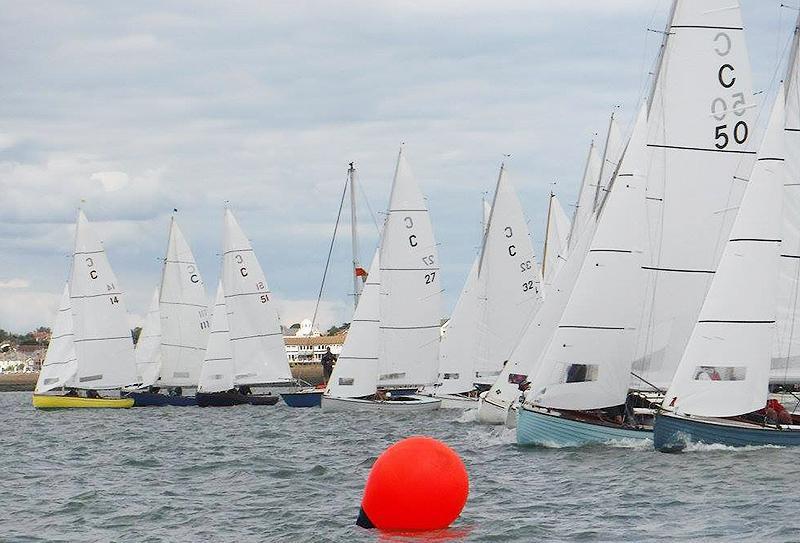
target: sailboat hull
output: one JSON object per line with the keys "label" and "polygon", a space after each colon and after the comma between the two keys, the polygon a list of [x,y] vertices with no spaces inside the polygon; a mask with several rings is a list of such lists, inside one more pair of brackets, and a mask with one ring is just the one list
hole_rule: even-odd
{"label": "sailboat hull", "polygon": [[324,391],[323,389],[314,389],[301,390],[293,393],[282,393],[281,396],[286,404],[290,407],[301,408],[317,407],[321,406],[321,402]]}
{"label": "sailboat hull", "polygon": [[476,418],[479,423],[491,425],[502,425],[506,422],[508,414],[508,409],[504,407],[491,402],[482,395],[479,400],[478,413]]}
{"label": "sailboat hull", "polygon": [[267,395],[257,394],[247,395],[245,397],[247,401],[250,405],[261,406],[271,406],[277,404],[280,398],[280,396],[268,394]]}
{"label": "sailboat hull", "polygon": [[440,394],[432,397],[441,400],[441,409],[474,409],[478,408],[479,404],[478,398],[459,395],[457,394]]}
{"label": "sailboat hull", "polygon": [[652,439],[653,433],[651,429],[636,429],[590,422],[568,418],[553,410],[549,411],[536,408],[523,407],[519,409],[517,420],[517,441],[519,445],[553,447],[578,447],[593,444],[602,444],[616,441],[645,440]]}
{"label": "sailboat hull", "polygon": [[654,445],[657,450],[664,452],[681,452],[691,443],[708,444],[716,444],[733,447],[754,446],[800,446],[800,425],[786,426],[780,429],[774,426],[763,426],[743,421],[718,418],[689,418],[685,416],[668,413],[657,415],[655,420]]}
{"label": "sailboat hull", "polygon": [[32,398],[33,406],[38,409],[54,409],[77,408],[128,408],[133,407],[135,401],[131,398],[91,398],[71,396],[47,395],[34,394]]}
{"label": "sailboat hull", "polygon": [[198,406],[197,401],[195,396],[174,396],[166,394],[143,392],[134,392],[127,395],[134,400],[134,407],[159,406]]}
{"label": "sailboat hull", "polygon": [[396,397],[390,400],[377,401],[358,398],[337,398],[323,395],[321,404],[323,412],[377,412],[410,413],[437,410],[441,405],[441,401],[436,398],[415,395]]}
{"label": "sailboat hull", "polygon": [[228,407],[238,405],[244,405],[249,404],[248,397],[237,392],[218,392],[208,393],[198,392],[196,396],[197,405],[200,407]]}

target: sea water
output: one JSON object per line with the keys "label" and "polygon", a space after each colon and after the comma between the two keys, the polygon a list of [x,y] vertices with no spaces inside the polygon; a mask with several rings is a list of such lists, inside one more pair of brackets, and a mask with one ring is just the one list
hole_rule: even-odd
{"label": "sea water", "polygon": [[[476,425],[473,413],[450,410],[412,415],[324,414],[318,409],[242,406],[228,408],[154,407],[119,410],[71,410],[40,412],[31,407],[30,393],[0,393],[0,541],[162,542],[487,541],[509,542],[570,541],[718,540],[800,541],[800,449],[699,447],[677,456],[655,452],[649,443],[627,442],[574,449],[518,448],[512,430]],[[449,531],[418,536],[383,534],[354,526],[366,477],[379,453],[399,439],[420,433],[443,440],[460,454],[470,475],[470,496],[462,516]]]}

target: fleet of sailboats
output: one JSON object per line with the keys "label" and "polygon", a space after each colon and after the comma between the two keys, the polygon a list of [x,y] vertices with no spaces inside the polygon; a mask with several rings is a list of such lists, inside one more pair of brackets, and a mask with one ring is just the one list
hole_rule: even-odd
{"label": "fleet of sailboats", "polygon": [[401,147],[397,160],[388,207],[369,269],[360,267],[355,165],[349,167],[354,314],[341,355],[325,388],[301,388],[290,371],[273,294],[251,244],[230,209],[224,209],[221,277],[212,309],[192,252],[173,215],[160,286],[154,295],[135,349],[128,327],[123,295],[101,244],[81,210],[78,215],[72,264],[32,403],[40,408],[182,405],[218,406],[275,404],[281,392],[288,406],[321,406],[323,411],[421,412],[447,407],[476,410],[478,422],[514,426],[521,445],[574,446],[618,440],[652,440],[659,451],[679,451],[696,442],[730,445],[800,445],[800,420],[778,402],[800,379],[800,339],[795,331],[800,267],[800,18],[785,81],[777,90],[761,145],[755,141],[757,111],[740,8],[735,0],[674,0],[647,98],[625,138],[616,111],[610,117],[602,150],[591,141],[571,221],[553,191],[548,198],[543,254],[536,256],[528,222],[504,164],[500,168],[492,201],[486,210],[480,245],[449,320],[443,326],[441,263],[427,204]]}

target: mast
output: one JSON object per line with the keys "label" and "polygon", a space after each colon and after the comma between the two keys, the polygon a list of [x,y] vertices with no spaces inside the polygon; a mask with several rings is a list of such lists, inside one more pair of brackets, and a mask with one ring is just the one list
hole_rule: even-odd
{"label": "mast", "polygon": [[348,172],[350,194],[351,214],[351,231],[353,276],[354,286],[354,308],[357,307],[358,303],[363,287],[363,270],[359,262],[358,252],[357,218],[355,174],[354,162],[350,162]]}
{"label": "mast", "polygon": [[568,239],[568,245],[572,247],[576,233],[576,228],[582,227],[584,225],[578,225],[580,215],[581,201],[583,195],[586,189],[586,178],[592,163],[592,157],[595,145],[594,138],[592,138],[580,186],[577,197],[569,234]]}
{"label": "mast", "polygon": [[599,177],[597,181],[593,206],[593,210],[596,210],[600,201],[600,194],[603,189],[603,184],[605,171],[608,158],[609,148],[611,146],[612,130],[614,122],[614,118],[616,111],[613,111],[610,118],[607,131],[606,141],[603,152],[600,169]]}
{"label": "mast", "polygon": [[543,248],[542,261],[541,272],[542,278],[544,278],[546,271],[547,254],[548,250],[548,244],[550,236],[550,228],[551,216],[553,201],[554,194],[551,189],[549,201],[547,217],[546,222],[546,227],[544,244]]}

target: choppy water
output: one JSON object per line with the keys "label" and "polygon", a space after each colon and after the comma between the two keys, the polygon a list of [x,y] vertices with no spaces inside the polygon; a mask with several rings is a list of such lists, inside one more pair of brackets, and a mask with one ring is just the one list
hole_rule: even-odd
{"label": "choppy water", "polygon": [[[516,447],[512,431],[477,426],[468,412],[444,411],[428,415],[375,419],[362,415],[323,414],[318,410],[244,406],[222,409],[176,408],[82,411],[36,412],[30,405],[30,393],[1,393],[0,406],[0,541],[123,541],[127,542],[250,541],[508,541],[694,539],[800,541],[800,450],[767,448],[740,451],[706,448],[678,455],[660,454],[646,447],[595,447],[579,449],[527,449]],[[470,475],[470,496],[464,513],[449,532],[416,538],[383,535],[354,527],[365,479],[377,455],[393,442],[415,433],[438,437],[461,454]]]}

